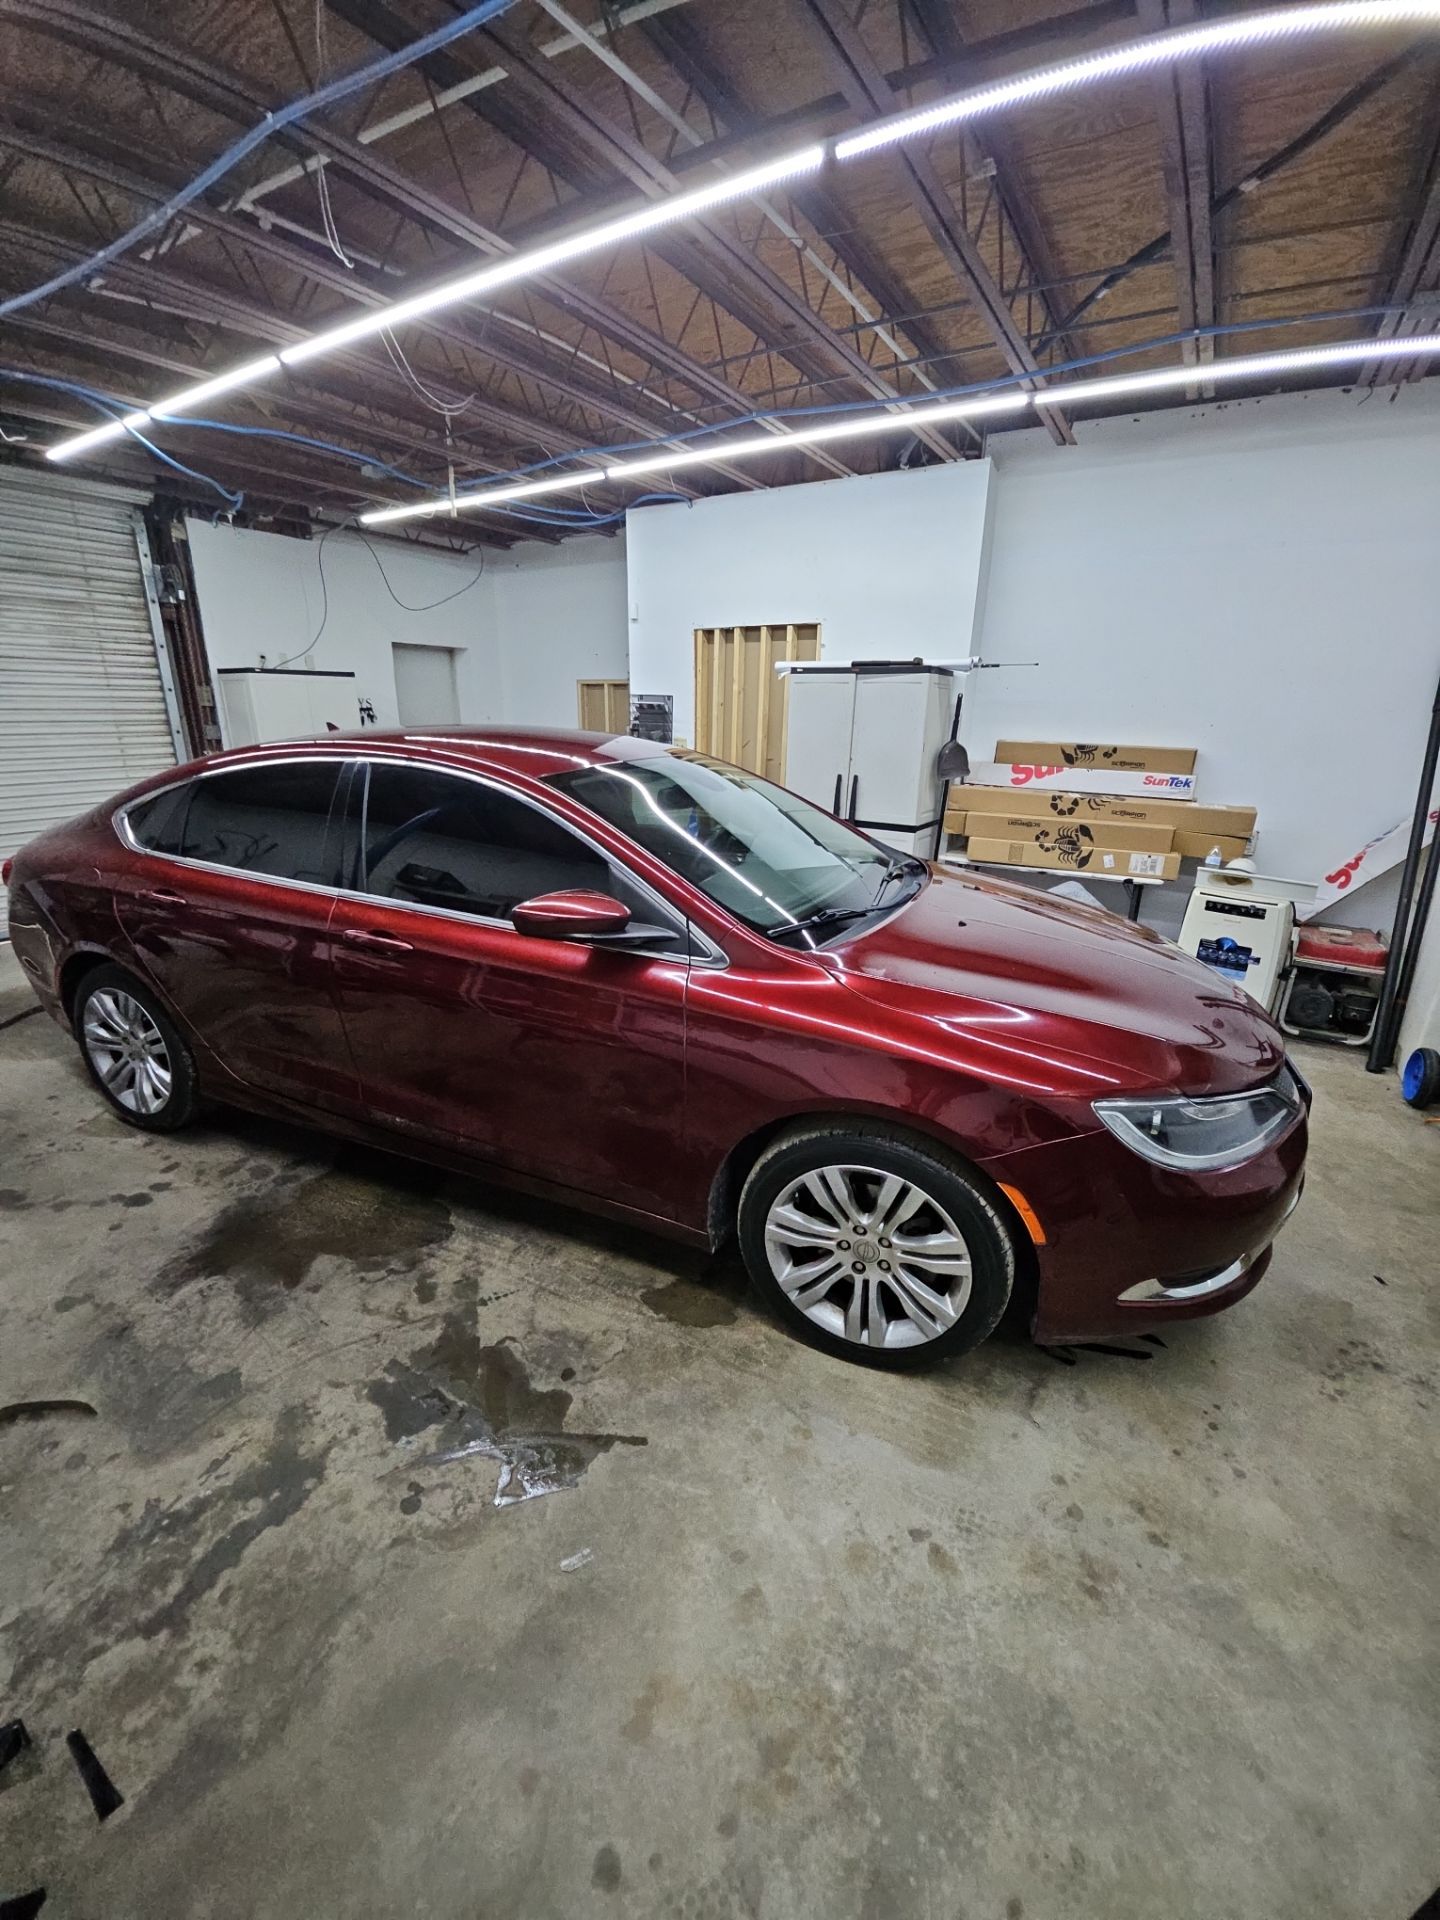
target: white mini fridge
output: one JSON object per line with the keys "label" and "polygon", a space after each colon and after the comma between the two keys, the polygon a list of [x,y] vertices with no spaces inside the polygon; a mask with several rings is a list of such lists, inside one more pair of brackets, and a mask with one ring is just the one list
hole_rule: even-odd
{"label": "white mini fridge", "polygon": [[839,666],[807,664],[792,671],[789,680],[785,785],[900,852],[932,858],[943,804],[943,785],[937,769],[939,752],[951,735],[953,716],[953,675],[949,669],[912,662],[883,661]]}

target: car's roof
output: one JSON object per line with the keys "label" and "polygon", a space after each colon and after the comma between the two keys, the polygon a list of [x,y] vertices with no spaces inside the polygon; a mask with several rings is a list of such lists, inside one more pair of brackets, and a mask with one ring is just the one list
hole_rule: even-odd
{"label": "car's roof", "polygon": [[[669,751],[662,743],[621,735],[560,729],[446,726],[420,729],[367,729],[328,733],[315,741],[268,742],[270,752],[282,746],[288,751],[309,747],[351,749],[356,747],[410,749],[464,763],[539,778],[578,767],[657,757]],[[261,748],[238,749],[237,756],[253,757]]]}

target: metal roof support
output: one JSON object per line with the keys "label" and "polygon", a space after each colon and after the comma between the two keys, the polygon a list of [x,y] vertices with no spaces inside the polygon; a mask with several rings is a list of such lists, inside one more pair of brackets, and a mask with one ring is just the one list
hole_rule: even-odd
{"label": "metal roof support", "polygon": [[[1299,134],[1210,200],[1211,220],[1302,157],[1349,120],[1399,76],[1407,72],[1424,50],[1418,44],[1388,59],[1340,97]],[[1131,254],[1129,258],[1104,274],[1083,298],[1074,304],[1059,324],[1060,331],[1075,326],[1088,310],[1132,274],[1163,259],[1171,250],[1172,236],[1168,228]]]}
{"label": "metal roof support", "polygon": [[[677,188],[677,176],[623,129],[613,123],[551,63],[541,62],[526,44],[497,25],[476,36],[491,46],[511,78],[508,86],[472,96],[464,103],[522,149],[584,193],[615,177],[655,199]],[[672,233],[647,243],[652,251],[814,381],[827,381],[838,368],[862,390],[889,403],[897,398],[894,388],[878,376],[853,343],[834,333],[796,291],[712,221],[701,221],[686,234]],[[384,0],[328,0],[333,10],[385,47],[412,31]],[[837,457],[819,448],[808,450],[836,472],[850,471]],[[448,77],[460,65],[452,59],[445,68]]]}
{"label": "metal roof support", "polygon": [[[935,364],[950,357],[938,334],[920,318],[898,323],[887,317],[909,309],[910,297],[882,257],[857,230],[826,184],[796,184],[789,189],[790,201],[841,262],[874,297],[887,318],[884,332],[874,330],[905,358],[903,344],[894,337],[903,330],[923,358]],[[720,75],[709,60],[693,19],[672,14],[647,19],[642,32],[657,52],[706,105],[713,117],[740,138],[759,127],[759,118],[729,77]],[[929,389],[937,384],[922,367],[910,368],[913,377]],[[979,445],[982,437],[972,429],[966,430]],[[848,327],[850,333],[863,331],[862,327]]]}
{"label": "metal roof support", "polygon": [[[1026,383],[1036,392],[1039,415],[1057,443],[1074,443],[1069,423],[1059,409],[1038,404],[1044,385],[1042,372],[1023,333],[1017,327],[1008,302],[962,220],[957,216],[931,159],[917,147],[896,149],[890,157],[904,181],[911,202],[948,265],[972,296],[983,323],[1013,373],[1034,376]],[[855,110],[864,116],[889,114],[903,105],[839,0],[802,0],[837,68],[842,87]]]}
{"label": "metal roof support", "polygon": [[[1183,64],[1158,71],[1151,83],[1156,107],[1175,272],[1179,328],[1196,334],[1183,350],[1187,363],[1202,365],[1214,359],[1214,341],[1200,332],[1216,325],[1215,264],[1211,206],[1213,191],[1209,112],[1206,85],[1202,68]],[[1151,33],[1186,25],[1197,18],[1193,0],[1137,0],[1141,21]],[[1214,387],[1200,379],[1189,393],[1196,398],[1211,398]]]}
{"label": "metal roof support", "polygon": [[[1440,84],[1432,88],[1427,126],[1433,133],[1408,201],[1409,216],[1400,240],[1398,255],[1383,297],[1387,303],[1407,310],[1384,316],[1376,330],[1379,338],[1420,331],[1434,325],[1440,282]],[[1371,386],[1384,378],[1398,384],[1403,379],[1422,379],[1431,362],[1417,360],[1403,367],[1371,365],[1362,370],[1362,379]],[[1422,308],[1410,309],[1426,293],[1433,297]]]}
{"label": "metal roof support", "polygon": [[[79,0],[0,0],[0,17],[10,17],[89,51],[98,52],[161,86],[244,126],[268,111],[271,103],[239,78],[203,60],[184,44],[166,45]],[[493,257],[513,251],[510,244],[359,144],[319,126],[287,130],[279,139],[294,152],[324,154],[373,196],[432,231]],[[754,401],[682,350],[599,297],[576,288],[562,278],[546,276],[536,287],[565,311],[687,386],[694,394],[723,404],[729,412],[749,411]]]}
{"label": "metal roof support", "polygon": [[[1001,207],[1030,272],[1019,277],[1045,291],[1061,279],[1047,235],[1023,191],[1017,145],[1003,119],[994,116],[975,135],[976,144],[987,149],[996,166],[996,188]],[[918,20],[936,55],[946,62],[945,91],[976,83],[975,59],[978,44],[967,48],[950,0],[901,0]],[[1082,30],[1094,27],[1096,9],[1080,22],[1072,15],[1048,24],[1053,28],[1063,25]],[[1047,335],[1056,319],[1048,294],[1043,290],[1037,302],[1045,316]],[[1078,357],[1081,349],[1062,335],[1057,336],[1071,357]]]}
{"label": "metal roof support", "polygon": [[[571,373],[556,370],[546,356],[513,342],[498,347],[474,334],[459,317],[437,318],[430,329],[459,347],[547,385],[572,402],[647,438],[663,439],[675,429],[673,420],[657,408],[647,409]],[[252,254],[269,259],[306,280],[326,286],[361,305],[383,305],[389,295],[343,267],[331,257],[313,253],[275,233],[267,233],[223,212],[200,206],[190,209],[194,226],[232,240]],[[0,122],[0,145],[42,160],[63,172],[88,175],[141,200],[163,201],[167,190],[117,165]],[[476,408],[486,411],[503,432],[517,436],[522,446],[540,436],[578,449],[593,443],[594,435],[558,428],[552,420],[536,421],[490,396],[476,396]],[[138,255],[123,263],[129,273],[152,272],[158,287],[176,277],[172,251],[166,250],[142,261]],[[181,281],[194,293],[198,283]],[[743,483],[758,485],[748,474]]]}

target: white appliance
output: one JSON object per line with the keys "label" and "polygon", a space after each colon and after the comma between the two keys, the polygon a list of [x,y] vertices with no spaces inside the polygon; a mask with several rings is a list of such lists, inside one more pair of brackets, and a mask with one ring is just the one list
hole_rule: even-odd
{"label": "white appliance", "polygon": [[953,715],[952,670],[913,662],[878,661],[840,665],[803,664],[789,672],[785,785],[900,852],[932,858],[943,804],[943,786],[936,766],[941,748],[950,737]]}
{"label": "white appliance", "polygon": [[1230,870],[1203,870],[1197,877],[1182,922],[1178,944],[1232,983],[1242,986],[1269,1012],[1277,1005],[1281,980],[1290,962],[1294,942],[1295,904],[1290,883]]}
{"label": "white appliance", "polygon": [[354,672],[294,669],[222,668],[216,675],[222,736],[226,748],[322,735],[331,730],[350,730],[363,723],[365,703],[358,702]]}

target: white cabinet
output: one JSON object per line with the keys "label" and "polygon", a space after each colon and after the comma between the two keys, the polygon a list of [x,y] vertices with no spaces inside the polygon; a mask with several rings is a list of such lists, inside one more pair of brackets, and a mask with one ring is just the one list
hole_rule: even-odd
{"label": "white cabinet", "polygon": [[354,672],[336,671],[224,668],[215,675],[224,746],[233,747],[317,736],[333,730],[351,730],[361,723]]}
{"label": "white cabinet", "polygon": [[953,677],[948,669],[905,663],[879,662],[861,666],[806,666],[790,676],[787,736],[786,785],[897,850],[931,857],[942,807],[942,785],[936,770],[939,751],[950,736],[953,713]]}

